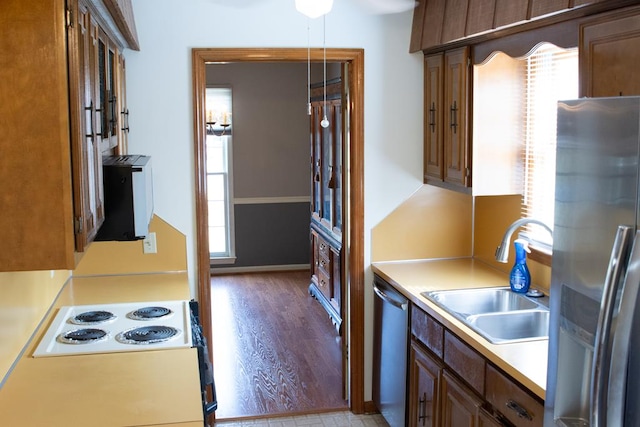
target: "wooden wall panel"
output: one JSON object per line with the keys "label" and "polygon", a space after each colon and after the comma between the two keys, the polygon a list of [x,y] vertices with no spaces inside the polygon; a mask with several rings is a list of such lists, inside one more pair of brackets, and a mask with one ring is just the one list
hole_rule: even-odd
{"label": "wooden wall panel", "polygon": [[419,0],[414,11],[411,34],[409,52],[412,53],[419,51],[422,47],[422,37],[423,33],[426,8],[427,0]]}
{"label": "wooden wall panel", "polygon": [[496,0],[469,0],[467,19],[465,35],[474,35],[489,30],[493,28]]}
{"label": "wooden wall panel", "polygon": [[602,2],[607,0],[573,0],[573,3],[572,7],[584,6],[585,5]]}
{"label": "wooden wall panel", "polygon": [[528,17],[528,0],[496,0],[495,11],[496,11],[495,16],[494,24],[496,28],[507,25],[526,20]]}
{"label": "wooden wall panel", "polygon": [[444,0],[427,0],[424,19],[424,27],[422,33],[422,49],[438,45],[441,43],[445,7],[446,1]]}
{"label": "wooden wall panel", "polygon": [[561,11],[569,8],[570,0],[531,0],[531,14],[530,18],[534,19],[533,18],[548,14],[555,12]]}
{"label": "wooden wall panel", "polygon": [[465,37],[465,32],[467,17],[468,6],[469,0],[447,0],[446,3],[444,20],[445,24],[442,31],[442,43]]}

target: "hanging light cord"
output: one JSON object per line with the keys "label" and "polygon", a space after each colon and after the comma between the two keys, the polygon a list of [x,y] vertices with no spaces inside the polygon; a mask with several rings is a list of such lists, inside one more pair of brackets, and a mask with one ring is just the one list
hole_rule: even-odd
{"label": "hanging light cord", "polygon": [[310,74],[310,25],[309,23],[311,19],[307,18],[307,96],[307,114],[311,117],[312,111],[311,103]]}
{"label": "hanging light cord", "polygon": [[326,13],[323,17],[323,87],[324,91],[323,106],[323,118],[320,125],[324,128],[326,128],[329,126],[329,122],[327,118],[326,111],[326,51]]}

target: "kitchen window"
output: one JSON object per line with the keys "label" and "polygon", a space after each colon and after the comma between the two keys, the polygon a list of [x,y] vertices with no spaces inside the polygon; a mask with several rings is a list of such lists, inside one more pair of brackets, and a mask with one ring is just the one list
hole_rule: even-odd
{"label": "kitchen window", "polygon": [[[578,49],[563,49],[550,44],[541,44],[526,60],[525,101],[524,145],[522,154],[524,169],[522,217],[539,219],[553,229],[554,219],[556,130],[557,104],[559,100],[578,98]],[[528,226],[524,234],[528,238],[533,241],[533,245],[544,248],[550,252],[552,240],[547,231],[538,226]]]}
{"label": "kitchen window", "polygon": [[223,263],[235,259],[235,254],[233,216],[233,198],[231,173],[232,157],[232,122],[231,118],[232,104],[232,89],[228,87],[208,87],[206,91],[206,162],[207,184],[208,218],[209,250],[211,263]]}
{"label": "kitchen window", "polygon": [[[564,49],[548,43],[541,43],[525,57],[513,58],[501,52],[494,53],[486,62],[474,67],[474,143],[481,147],[491,144],[492,149],[474,151],[474,190],[484,194],[520,194],[522,198],[521,217],[539,219],[553,229],[554,217],[556,118],[558,100],[578,98],[578,48]],[[530,240],[532,247],[550,254],[551,238],[546,230],[535,224],[521,229],[521,235]],[[498,175],[506,182],[495,183]],[[496,175],[495,170],[501,171]]]}

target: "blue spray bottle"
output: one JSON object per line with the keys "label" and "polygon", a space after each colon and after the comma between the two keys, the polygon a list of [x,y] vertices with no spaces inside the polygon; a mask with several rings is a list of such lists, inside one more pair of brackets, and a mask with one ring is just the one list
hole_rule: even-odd
{"label": "blue spray bottle", "polygon": [[529,249],[526,241],[519,239],[514,241],[516,256],[516,260],[510,274],[510,286],[512,291],[519,293],[526,293],[529,289],[531,282],[531,276],[526,261],[526,253]]}

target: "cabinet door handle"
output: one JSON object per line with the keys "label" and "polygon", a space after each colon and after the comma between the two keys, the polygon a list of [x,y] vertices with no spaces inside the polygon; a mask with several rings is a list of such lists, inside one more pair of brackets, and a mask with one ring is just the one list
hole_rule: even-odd
{"label": "cabinet door handle", "polygon": [[435,132],[435,128],[436,124],[435,122],[436,110],[435,104],[433,101],[432,104],[429,110],[429,124],[432,133]]}
{"label": "cabinet door handle", "polygon": [[123,126],[121,129],[122,131],[129,132],[129,112],[128,108],[121,112],[122,117],[123,115],[123,121],[122,119]]}
{"label": "cabinet door handle", "polygon": [[457,133],[457,125],[458,127],[457,118],[457,114],[458,110],[457,103],[455,100],[450,108],[450,126],[453,130],[454,134]]}
{"label": "cabinet door handle", "polygon": [[533,418],[526,409],[513,400],[509,399],[506,404],[507,408],[515,412],[516,412],[517,416],[520,418],[526,419],[530,421],[534,419]]}
{"label": "cabinet door handle", "polygon": [[423,426],[427,425],[426,424],[427,417],[426,412],[426,404],[427,402],[426,393],[423,393],[422,397],[419,400],[419,412],[418,419],[419,423],[421,421]]}
{"label": "cabinet door handle", "polygon": [[117,117],[117,97],[115,94],[111,93],[108,98],[110,118],[109,116],[109,124],[114,127],[116,127],[118,122]]}
{"label": "cabinet door handle", "polygon": [[333,166],[330,165],[329,167],[329,171],[330,177],[327,186],[330,189],[334,189],[336,188],[335,183],[335,179],[334,175]]}
{"label": "cabinet door handle", "polygon": [[85,107],[85,119],[87,111],[89,115],[87,122],[90,128],[91,129],[87,129],[88,133],[85,133],[86,138],[94,138],[94,130],[95,126],[94,119],[94,111],[93,100],[91,100],[89,107]]}

